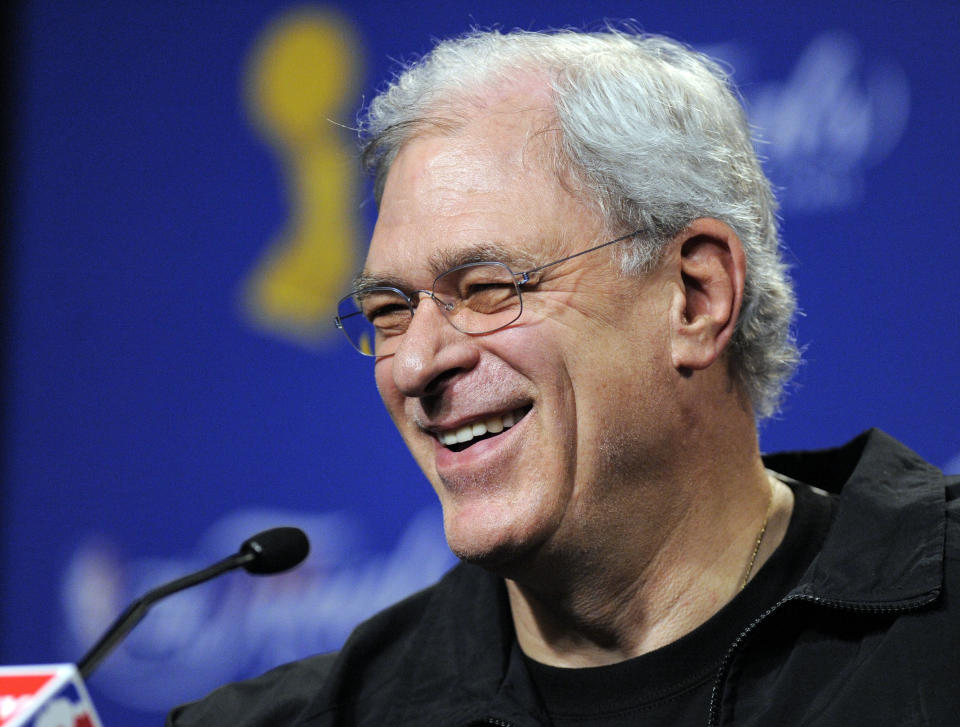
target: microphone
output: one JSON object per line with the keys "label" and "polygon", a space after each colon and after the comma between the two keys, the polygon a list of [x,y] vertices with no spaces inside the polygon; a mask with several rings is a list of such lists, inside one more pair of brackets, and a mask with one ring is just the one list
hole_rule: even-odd
{"label": "microphone", "polygon": [[113,623],[100,639],[84,656],[77,665],[82,678],[87,679],[100,663],[145,616],[153,604],[169,595],[204,582],[231,570],[242,567],[251,574],[266,575],[283,572],[301,563],[309,553],[309,542],[303,531],[294,527],[278,527],[260,533],[244,541],[238,552],[206,568],[153,589],[131,604]]}

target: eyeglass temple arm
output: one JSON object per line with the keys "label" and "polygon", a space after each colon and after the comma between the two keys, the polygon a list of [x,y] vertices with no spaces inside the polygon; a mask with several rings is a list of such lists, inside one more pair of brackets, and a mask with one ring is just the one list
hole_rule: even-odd
{"label": "eyeglass temple arm", "polygon": [[600,249],[628,239],[640,234],[641,230],[637,230],[623,236],[588,249],[573,254],[558,260],[536,267],[524,272],[514,273],[514,276],[518,278],[517,285],[523,285],[529,282],[532,274],[547,268]]}

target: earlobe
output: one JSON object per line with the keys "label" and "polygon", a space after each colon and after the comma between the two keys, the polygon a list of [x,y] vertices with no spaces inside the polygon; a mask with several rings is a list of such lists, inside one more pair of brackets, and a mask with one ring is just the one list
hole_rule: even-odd
{"label": "earlobe", "polygon": [[739,314],[742,301],[746,267],[742,244],[734,230],[721,221],[710,218],[700,218],[691,223],[674,241],[677,252],[678,287],[671,312],[672,342],[672,359],[675,368],[685,374],[693,370],[704,370],[720,358],[734,331]]}

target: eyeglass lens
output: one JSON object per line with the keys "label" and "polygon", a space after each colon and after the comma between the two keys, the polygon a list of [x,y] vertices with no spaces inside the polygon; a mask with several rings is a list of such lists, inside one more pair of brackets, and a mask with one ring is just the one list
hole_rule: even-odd
{"label": "eyeglass lens", "polygon": [[[507,326],[520,316],[522,305],[515,277],[508,267],[501,263],[473,263],[457,267],[438,277],[433,286],[433,299],[449,322],[461,332],[472,334],[488,333]],[[338,306],[338,315],[341,327],[355,348],[363,354],[378,356],[389,355],[395,352],[412,319],[414,308],[419,305],[426,293],[418,291],[410,298],[397,289],[386,287],[374,287],[357,291],[341,300]]]}

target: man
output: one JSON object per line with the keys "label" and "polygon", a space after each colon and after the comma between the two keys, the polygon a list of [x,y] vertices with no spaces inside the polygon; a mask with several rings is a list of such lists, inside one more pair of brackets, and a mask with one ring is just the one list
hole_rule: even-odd
{"label": "man", "polygon": [[447,542],[463,562],[438,584],[362,624],[340,652],[289,665],[174,712],[170,724],[453,725],[955,724],[960,719],[958,627],[947,608],[956,588],[957,512],[945,504],[948,481],[910,451],[876,431],[831,452],[760,459],[755,421],[771,414],[798,356],[789,331],[795,301],[781,261],[773,195],[757,161],[741,107],[716,64],[670,40],[627,34],[479,33],[441,44],[371,103],[365,159],[375,173],[379,215],[363,272],[339,308],[338,323],[359,352],[374,356],[376,382],[391,417],[442,501]]}

